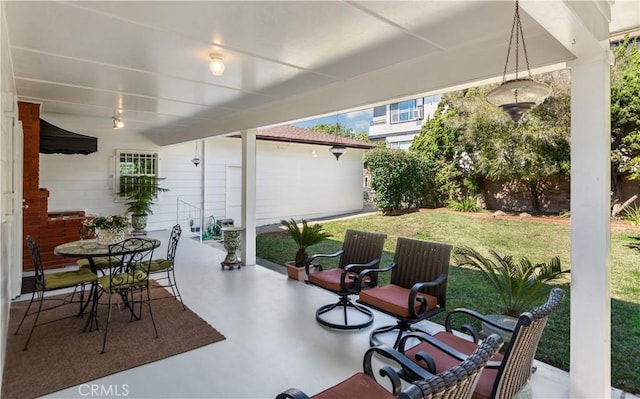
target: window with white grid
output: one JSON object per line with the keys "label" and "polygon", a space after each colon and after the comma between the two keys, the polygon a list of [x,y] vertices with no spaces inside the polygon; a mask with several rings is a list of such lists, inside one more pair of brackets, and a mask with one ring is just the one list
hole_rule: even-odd
{"label": "window with white grid", "polygon": [[124,196],[120,194],[123,190],[121,186],[131,179],[140,176],[153,176],[158,177],[158,153],[153,151],[127,150],[116,150],[116,167],[115,180],[116,191],[119,198]]}

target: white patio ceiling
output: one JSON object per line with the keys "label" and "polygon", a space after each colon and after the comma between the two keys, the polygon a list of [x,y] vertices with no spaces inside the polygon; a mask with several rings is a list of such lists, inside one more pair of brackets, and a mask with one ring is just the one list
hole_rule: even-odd
{"label": "white patio ceiling", "polygon": [[[513,1],[393,1],[177,2],[58,2],[4,1],[18,100],[41,103],[43,116],[53,115],[63,128],[78,132],[111,127],[114,110],[121,109],[126,126],[123,132],[142,132],[160,146],[384,102],[421,93],[438,92],[483,80],[501,78],[514,8]],[[618,31],[639,25],[640,9],[638,0],[614,3],[612,27],[589,26],[596,38],[582,26],[594,14],[607,14],[609,2],[573,2],[521,0],[522,20],[532,68],[553,68],[578,56],[601,51],[596,41],[606,39],[610,31]],[[209,73],[209,53],[222,53],[226,66],[224,76],[216,77]]]}

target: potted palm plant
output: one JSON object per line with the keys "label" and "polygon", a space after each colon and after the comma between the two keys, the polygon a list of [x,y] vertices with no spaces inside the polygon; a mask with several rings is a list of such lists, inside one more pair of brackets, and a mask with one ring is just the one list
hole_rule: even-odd
{"label": "potted palm plant", "polygon": [[121,195],[126,197],[126,201],[127,211],[131,213],[131,224],[134,229],[132,235],[146,235],[145,227],[146,228],[148,215],[153,213],[151,209],[159,192],[165,192],[170,190],[159,186],[159,181],[164,179],[149,175],[144,175],[140,176],[121,176]]}
{"label": "potted palm plant", "polygon": [[293,218],[290,220],[281,220],[281,224],[285,227],[291,237],[297,245],[297,250],[295,256],[295,260],[285,264],[289,278],[304,282],[305,276],[305,268],[308,258],[307,247],[318,243],[331,235],[323,230],[322,224],[309,225],[305,219],[301,220],[301,227]]}
{"label": "potted palm plant", "polygon": [[[520,314],[530,309],[536,304],[542,301],[547,297],[551,287],[546,284],[560,278],[571,270],[562,270],[559,257],[553,257],[548,262],[534,263],[526,257],[521,257],[516,260],[510,255],[502,256],[494,251],[490,251],[491,258],[486,257],[475,250],[467,247],[459,247],[453,253],[458,266],[466,265],[480,270],[498,293],[504,306],[500,315],[487,315],[488,318],[498,323],[511,327],[515,325]],[[511,334],[501,330],[495,330],[487,324],[483,322],[482,329],[488,332],[500,334],[505,342],[509,341]]]}

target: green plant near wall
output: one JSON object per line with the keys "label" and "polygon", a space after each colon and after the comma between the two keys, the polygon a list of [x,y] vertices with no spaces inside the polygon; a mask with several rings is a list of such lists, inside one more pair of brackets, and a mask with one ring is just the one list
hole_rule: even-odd
{"label": "green plant near wall", "polygon": [[460,247],[455,249],[454,254],[455,259],[459,266],[470,266],[480,270],[497,291],[504,305],[503,314],[515,317],[528,310],[547,296],[550,288],[546,283],[559,279],[563,275],[571,271],[562,269],[559,257],[553,257],[548,262],[534,263],[524,256],[516,259],[509,255],[501,256],[494,251],[489,251],[493,259],[484,256],[477,251],[467,247]]}
{"label": "green plant near wall", "polygon": [[432,206],[436,203],[433,178],[435,171],[435,164],[420,154],[397,149],[377,148],[367,152],[364,157],[364,164],[371,174],[370,186],[376,192],[375,199],[376,206],[386,214],[392,214],[396,211],[405,209]]}
{"label": "green plant near wall", "polygon": [[477,204],[476,198],[467,196],[466,196],[457,201],[453,199],[448,201],[447,207],[453,210],[461,212],[479,212],[480,208]]}
{"label": "green plant near wall", "polygon": [[636,207],[632,207],[625,209],[623,218],[629,221],[635,225],[640,227],[640,207],[634,206]]}
{"label": "green plant near wall", "polygon": [[309,225],[306,220],[301,220],[302,228],[293,218],[289,220],[281,220],[281,224],[286,228],[291,238],[293,239],[297,246],[297,250],[295,256],[295,263],[296,267],[304,267],[308,257],[307,248],[312,245],[319,243],[326,238],[331,236],[328,232],[324,231],[323,226],[320,224]]}
{"label": "green plant near wall", "polygon": [[152,207],[159,192],[165,192],[170,190],[160,187],[160,181],[165,179],[149,175],[143,175],[141,176],[122,176],[120,185],[121,189],[120,195],[126,198],[127,211],[134,215],[144,216],[152,214]]}

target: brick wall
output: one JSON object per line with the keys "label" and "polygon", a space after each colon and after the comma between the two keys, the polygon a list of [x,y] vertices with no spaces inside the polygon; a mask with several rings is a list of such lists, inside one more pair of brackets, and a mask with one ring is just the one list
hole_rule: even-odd
{"label": "brick wall", "polygon": [[48,213],[48,203],[49,191],[45,188],[39,188],[40,109],[40,105],[22,102],[18,102],[19,118],[23,125],[24,144],[23,169],[23,196],[25,208],[23,210],[23,271],[33,271],[33,263],[25,239],[26,235],[31,235],[39,247],[44,269],[56,268],[74,263],[75,259],[56,256],[53,252],[54,247],[65,242],[77,240],[79,236],[79,228],[84,217],[84,212],[79,212],[68,215],[54,215],[58,217],[50,217]]}
{"label": "brick wall", "polygon": [[[527,189],[522,184],[511,182],[485,182],[485,190],[483,190],[487,207],[490,210],[500,210],[516,212],[531,212],[531,204],[530,195]],[[546,186],[540,200],[541,211],[551,213],[558,213],[566,210],[570,210],[570,181],[567,179],[556,179]],[[634,195],[640,193],[640,181],[626,179],[622,180],[620,204]],[[632,203],[632,206],[640,207],[640,197]]]}
{"label": "brick wall", "polygon": [[[621,197],[618,201],[622,204],[631,197],[636,194],[640,193],[640,181],[634,180],[630,180],[626,179],[622,181],[621,193]],[[640,206],[640,199],[638,199],[633,202],[633,205],[637,207]]]}
{"label": "brick wall", "polygon": [[[531,196],[526,186],[518,182],[485,182],[485,188],[483,192],[488,210],[499,210],[517,212],[532,212],[531,200]],[[570,181],[566,179],[555,178],[545,186],[539,200],[540,202],[540,211],[550,213],[559,213],[562,211],[570,209]]]}

